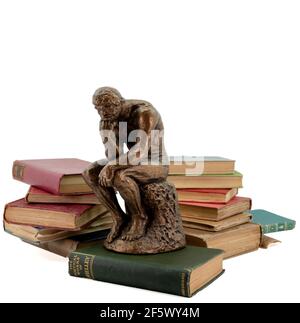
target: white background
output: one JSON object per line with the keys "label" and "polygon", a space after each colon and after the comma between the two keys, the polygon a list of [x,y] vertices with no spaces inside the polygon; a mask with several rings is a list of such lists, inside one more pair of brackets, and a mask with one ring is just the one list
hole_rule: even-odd
{"label": "white background", "polygon": [[[165,124],[167,150],[170,155],[217,155],[237,159],[237,169],[244,174],[244,188],[240,195],[253,197],[253,208],[263,208],[297,220],[299,211],[299,180],[300,36],[299,1],[182,1],[169,0],[85,1],[0,1],[0,71],[1,205],[23,196],[27,190],[27,185],[11,180],[11,164],[16,159],[75,157],[93,161],[103,157],[104,153],[98,133],[98,117],[91,103],[91,96],[97,87],[108,85],[118,88],[124,97],[149,100],[161,113]],[[214,283],[191,299],[105,283],[68,277],[67,260],[30,246],[0,231],[0,301],[116,302],[244,302],[299,301],[299,234],[298,229],[273,235],[284,241],[280,246],[235,258],[224,263],[226,273]]]}

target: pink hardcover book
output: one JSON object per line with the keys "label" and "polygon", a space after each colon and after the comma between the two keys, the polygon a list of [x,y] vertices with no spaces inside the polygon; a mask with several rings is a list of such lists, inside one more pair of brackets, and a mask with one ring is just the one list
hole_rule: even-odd
{"label": "pink hardcover book", "polygon": [[66,158],[64,159],[47,159],[25,160],[16,160],[13,165],[13,178],[15,179],[39,188],[54,194],[84,194],[91,193],[91,189],[85,182],[81,174],[90,164],[90,162],[73,158]]}
{"label": "pink hardcover book", "polygon": [[241,197],[237,196],[239,197],[235,197],[230,201],[224,205],[225,204],[213,203],[194,202],[180,201],[179,204],[191,206],[201,207],[217,209],[221,209],[225,207],[231,206],[241,202],[248,202],[251,208],[251,199],[247,197]]}

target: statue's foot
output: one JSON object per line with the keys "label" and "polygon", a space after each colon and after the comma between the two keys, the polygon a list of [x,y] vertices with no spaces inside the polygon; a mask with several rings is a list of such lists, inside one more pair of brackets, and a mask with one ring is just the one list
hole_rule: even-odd
{"label": "statue's foot", "polygon": [[112,243],[114,239],[115,240],[121,233],[121,231],[122,221],[120,220],[115,222],[114,223],[111,229],[111,230],[106,239],[106,240],[108,243]]}
{"label": "statue's foot", "polygon": [[125,234],[123,234],[121,238],[126,241],[131,241],[136,240],[142,237],[145,233],[146,223],[147,223],[146,219],[142,219],[141,218],[137,219],[134,219],[131,226],[130,230]]}

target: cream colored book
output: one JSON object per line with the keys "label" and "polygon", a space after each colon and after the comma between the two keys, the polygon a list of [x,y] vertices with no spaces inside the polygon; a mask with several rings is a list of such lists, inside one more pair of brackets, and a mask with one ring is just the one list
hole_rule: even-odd
{"label": "cream colored book", "polygon": [[25,198],[9,203],[5,206],[4,217],[5,220],[10,223],[31,225],[32,226],[39,226],[64,230],[80,230],[85,225],[91,222],[103,213],[107,212],[107,208],[101,204],[97,205],[89,204],[49,204],[41,203],[37,204],[27,203]]}
{"label": "cream colored book", "polygon": [[192,202],[215,203],[228,203],[232,198],[236,196],[238,192],[238,188],[234,188],[230,189],[177,189],[178,202],[182,202],[186,201],[188,202]]}
{"label": "cream colored book", "polygon": [[184,227],[189,228],[202,230],[215,232],[223,230],[239,225],[250,222],[251,220],[251,215],[247,213],[241,213],[219,221],[213,221],[201,219],[193,218],[187,218],[183,216],[182,215],[183,225]]}
{"label": "cream colored book", "polygon": [[110,213],[106,213],[101,216],[95,220],[87,227],[77,231],[62,230],[24,225],[10,223],[4,220],[4,230],[20,238],[29,242],[35,243],[40,242],[42,243],[55,241],[85,234],[95,232],[106,230],[111,228],[112,224],[112,219]]}
{"label": "cream colored book", "polygon": [[179,205],[181,214],[184,218],[198,219],[202,219],[214,221],[219,221],[237,214],[243,213],[251,209],[251,199],[246,197],[235,197],[226,204],[214,203],[188,202],[179,201]]}
{"label": "cream colored book", "polygon": [[212,189],[221,188],[242,188],[242,179],[243,177],[241,173],[236,171],[231,174],[206,174],[198,176],[196,175],[187,175],[189,176],[181,175],[174,175],[170,174],[167,180],[174,184],[176,188],[182,189],[183,188],[214,188]]}
{"label": "cream colored book", "polygon": [[200,174],[198,173],[205,174],[231,174],[234,172],[235,164],[234,160],[221,157],[211,156],[203,156],[205,157],[197,156],[171,156],[170,159],[169,174]]}

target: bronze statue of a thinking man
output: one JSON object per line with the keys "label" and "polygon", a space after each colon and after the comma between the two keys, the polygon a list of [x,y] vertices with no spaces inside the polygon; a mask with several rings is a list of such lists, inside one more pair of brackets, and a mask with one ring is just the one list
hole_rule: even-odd
{"label": "bronze statue of a thinking man", "polygon": [[[159,183],[164,184],[168,175],[168,163],[163,141],[163,123],[157,110],[148,102],[140,100],[125,100],[115,88],[103,87],[96,90],[93,97],[93,103],[101,118],[100,123],[100,132],[105,149],[107,159],[100,160],[92,164],[83,174],[84,179],[93,190],[100,201],[110,210],[113,220],[113,225],[110,233],[107,238],[106,244],[110,244],[117,239],[127,245],[146,236],[147,229],[153,219],[153,215],[149,217],[149,212],[146,208],[149,204],[150,195],[142,188],[151,187],[152,192],[157,190],[149,184]],[[126,214],[121,208],[117,200],[115,191],[119,192],[125,203]],[[178,216],[177,202],[175,197],[174,211]],[[180,220],[176,220],[179,226],[179,231],[183,231]],[[180,238],[181,243],[180,248],[184,245],[184,239]],[[124,146],[128,147],[128,151],[124,152]]]}

